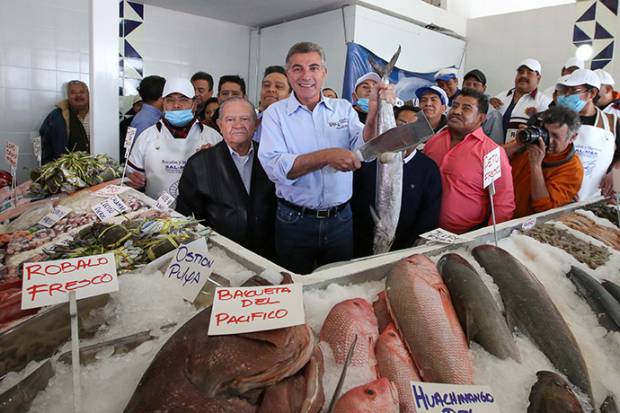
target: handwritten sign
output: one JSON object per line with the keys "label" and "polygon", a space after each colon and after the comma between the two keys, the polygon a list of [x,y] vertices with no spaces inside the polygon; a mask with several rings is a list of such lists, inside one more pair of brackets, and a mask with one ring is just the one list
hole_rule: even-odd
{"label": "handwritten sign", "polygon": [[93,193],[95,196],[100,197],[108,198],[109,197],[116,196],[128,190],[130,188],[126,187],[117,185],[109,185]]}
{"label": "handwritten sign", "polygon": [[38,223],[39,224],[47,228],[51,228],[59,221],[71,212],[71,209],[63,206],[57,206],[48,214],[41,219]]}
{"label": "handwritten sign", "polygon": [[178,248],[167,269],[164,274],[164,278],[176,286],[180,291],[183,298],[191,302],[195,300],[213,271],[214,261],[208,254],[208,247],[204,237],[190,243],[182,245]]}
{"label": "handwritten sign", "polygon": [[420,237],[428,240],[441,243],[452,244],[468,242],[473,239],[466,237],[449,232],[440,228],[435,229],[420,235]]}
{"label": "handwritten sign", "polygon": [[128,127],[127,129],[126,136],[124,141],[125,157],[127,158],[135,137],[137,130],[135,127]]}
{"label": "handwritten sign", "polygon": [[536,224],[536,221],[537,223],[536,217],[529,217],[523,222],[521,227],[523,231],[527,231],[533,228]]}
{"label": "handwritten sign", "polygon": [[5,158],[11,167],[11,168],[15,169],[17,165],[17,163],[19,152],[19,146],[13,142],[7,141],[5,147]]}
{"label": "handwritten sign", "polygon": [[485,188],[493,182],[501,177],[500,149],[499,146],[488,153],[484,156],[483,173],[484,180],[483,184],[483,188]]}
{"label": "handwritten sign", "polygon": [[40,136],[36,136],[31,138],[32,143],[33,147],[33,151],[36,158],[39,163],[41,162],[42,153],[41,138]]}
{"label": "handwritten sign", "polygon": [[156,203],[155,208],[163,212],[167,211],[172,204],[173,204],[175,200],[176,199],[169,194],[170,193],[164,192],[163,192],[161,196],[158,198]]}
{"label": "handwritten sign", "polygon": [[411,387],[415,404],[416,413],[500,413],[500,410],[489,386],[484,386],[444,384],[425,382],[415,382],[411,381]]}
{"label": "handwritten sign", "polygon": [[230,288],[216,288],[208,334],[217,335],[234,334],[268,330],[299,325],[305,322],[303,303],[302,288],[301,284],[284,284],[286,285]]}
{"label": "handwritten sign", "polygon": [[23,266],[23,280],[21,309],[28,309],[61,303],[69,301],[69,293],[75,290],[77,300],[119,290],[114,253],[98,255],[61,260],[27,263]]}
{"label": "handwritten sign", "polygon": [[97,216],[102,222],[106,221],[111,218],[120,214],[130,211],[130,209],[118,196],[114,196],[106,199],[106,200],[92,207],[92,209]]}

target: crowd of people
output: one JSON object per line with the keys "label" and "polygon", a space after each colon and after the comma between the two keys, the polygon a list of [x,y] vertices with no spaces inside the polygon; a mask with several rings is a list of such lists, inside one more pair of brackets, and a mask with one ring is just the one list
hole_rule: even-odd
{"label": "crowd of people", "polygon": [[[187,79],[148,76],[141,80],[135,114],[127,127],[135,128],[137,134],[127,160],[129,185],[156,199],[165,192],[176,198],[176,209],[183,214],[196,217],[223,235],[297,273],[305,274],[324,264],[372,254],[374,223],[371,209],[375,203],[377,161],[361,162],[353,151],[376,136],[379,101],[397,102],[393,85],[384,84],[375,72],[358,77],[350,101],[338,98],[335,90],[325,87],[327,68],[323,48],[308,41],[291,46],[283,66],[269,66],[264,72],[257,108],[247,99],[245,82],[239,75],[222,75],[214,95],[214,79],[202,71]],[[494,212],[498,223],[600,195],[613,196],[613,170],[620,167],[618,152],[620,93],[614,91],[614,80],[607,71],[584,69],[584,62],[568,58],[554,87],[544,92],[539,89],[543,69],[538,61],[529,57],[516,66],[514,85],[492,97],[486,94],[487,79],[482,70],[471,70],[461,80],[453,67],[437,71],[435,84],[416,90],[416,99],[394,109],[397,126],[417,121],[422,112],[435,133],[423,146],[408,149],[403,155],[402,205],[392,250],[413,247],[421,234],[438,227],[459,234],[491,224],[490,191],[483,187],[483,158],[499,146],[501,175],[494,185]],[[43,163],[48,162],[68,151],[89,150],[88,89],[84,82],[74,81],[68,84],[68,97],[45,120],[41,128]]]}

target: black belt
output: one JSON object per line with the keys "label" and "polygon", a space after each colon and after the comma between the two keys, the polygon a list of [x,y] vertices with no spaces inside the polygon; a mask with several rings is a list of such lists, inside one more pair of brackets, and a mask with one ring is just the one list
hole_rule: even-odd
{"label": "black belt", "polygon": [[301,213],[305,215],[309,215],[318,218],[328,218],[336,216],[336,214],[344,209],[348,205],[349,201],[339,205],[327,209],[321,210],[316,210],[300,206],[290,202],[283,199],[277,199],[281,204],[289,208]]}

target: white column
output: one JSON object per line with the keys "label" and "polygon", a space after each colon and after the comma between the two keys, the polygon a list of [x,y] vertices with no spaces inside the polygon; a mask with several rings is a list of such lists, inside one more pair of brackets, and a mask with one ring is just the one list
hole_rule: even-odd
{"label": "white column", "polygon": [[119,70],[118,66],[119,46],[119,2],[115,0],[90,0],[90,106],[90,131],[91,153],[96,154],[105,153],[118,160],[119,144]]}

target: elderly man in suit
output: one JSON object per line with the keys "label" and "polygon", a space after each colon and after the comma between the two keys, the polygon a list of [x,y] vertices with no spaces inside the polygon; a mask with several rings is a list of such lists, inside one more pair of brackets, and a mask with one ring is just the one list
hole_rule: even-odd
{"label": "elderly man in suit", "polygon": [[270,258],[274,255],[274,224],[276,204],[275,186],[268,178],[257,158],[257,143],[252,141],[256,120],[256,113],[252,104],[243,97],[233,97],[221,103],[220,116],[217,122],[224,140],[209,149],[198,152],[189,159],[180,180],[176,209],[184,215],[192,214],[219,233],[260,255]]}

